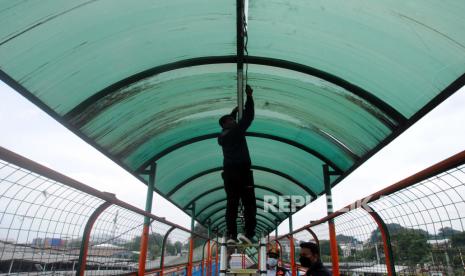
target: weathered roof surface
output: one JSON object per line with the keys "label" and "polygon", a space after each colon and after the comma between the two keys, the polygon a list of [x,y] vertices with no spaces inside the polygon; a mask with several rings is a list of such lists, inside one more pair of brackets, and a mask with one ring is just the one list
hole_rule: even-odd
{"label": "weathered roof surface", "polygon": [[[0,67],[3,80],[126,169],[136,175],[152,162],[157,162],[156,190],[183,209],[195,200],[199,221],[205,224],[208,218],[224,229],[225,196],[220,175],[222,156],[215,138],[219,130],[217,119],[232,109],[236,102],[236,1],[177,0],[165,1],[43,1],[5,1],[0,4]],[[248,38],[247,45],[248,83],[255,88],[256,118],[247,135],[255,172],[257,202],[261,207],[264,194],[303,194],[318,195],[323,192],[322,164],[328,164],[342,175],[331,178],[334,185],[465,83],[465,2],[452,0],[362,1],[253,0],[248,7]],[[267,232],[290,214],[258,212],[259,228]]]}

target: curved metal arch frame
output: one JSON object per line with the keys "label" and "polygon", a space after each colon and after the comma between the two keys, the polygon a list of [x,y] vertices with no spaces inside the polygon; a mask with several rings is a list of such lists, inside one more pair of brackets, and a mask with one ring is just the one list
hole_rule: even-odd
{"label": "curved metal arch frame", "polygon": [[[257,219],[257,228],[262,228],[259,230],[263,231],[266,231],[268,229],[269,225],[262,221]],[[226,226],[226,221],[222,221],[215,227],[218,227],[218,231],[221,232]]]}
{"label": "curved metal arch frame", "polygon": [[[264,226],[266,225],[258,224],[257,222],[256,229],[257,229],[263,232],[266,232],[267,230],[268,229]],[[222,223],[217,226],[222,226],[218,228],[219,233],[220,232],[223,232],[225,230],[226,226],[226,222],[223,221]],[[261,220],[260,223],[262,223]]]}
{"label": "curved metal arch frame", "polygon": [[[255,189],[256,188],[268,191],[275,194],[279,196],[281,196],[284,195],[279,192],[264,186],[259,185],[255,185]],[[224,188],[221,186],[216,188],[210,189],[213,190],[217,190],[219,188]],[[209,205],[208,207],[203,209],[202,211],[207,208],[210,207]],[[226,199],[221,200],[223,201]],[[282,218],[277,217],[280,219]],[[258,199],[257,197],[256,199]],[[260,198],[259,200],[261,200]]]}
{"label": "curved metal arch frame", "polygon": [[[219,190],[224,189],[224,186],[219,186],[214,188],[213,188],[204,192],[193,199],[187,204],[182,208],[186,208],[192,204],[192,203],[197,201],[197,200],[210,193]],[[269,191],[278,195],[285,195],[280,192],[275,190],[268,187],[262,186],[260,185],[256,185],[253,187]]]}
{"label": "curved metal arch frame", "polygon": [[[339,87],[343,88],[350,93],[366,101],[397,122],[402,123],[407,120],[400,112],[376,96],[372,93],[341,78],[324,71],[302,64],[268,57],[250,56],[245,56],[242,62],[285,69],[298,72],[322,79]],[[107,96],[124,87],[141,80],[152,76],[170,71],[189,67],[225,63],[239,63],[238,56],[230,55],[232,56],[213,56],[193,58],[157,66],[136,74],[132,75],[109,86],[96,93],[79,104],[65,115],[65,119],[69,119],[81,113],[94,103]],[[384,120],[380,120],[391,129],[395,128],[391,123]]]}
{"label": "curved metal arch frame", "polygon": [[[274,223],[271,219],[261,214],[258,214],[257,212],[256,217],[257,223],[260,219],[262,223],[264,223],[267,227],[271,226],[265,221],[269,222]],[[221,225],[222,222],[225,222],[226,224],[226,220],[219,220],[212,224],[212,226],[217,226]],[[226,209],[225,207],[224,209]]]}
{"label": "curved metal arch frame", "polygon": [[[262,226],[265,226],[262,228],[266,229],[270,227],[268,223],[265,221],[269,221],[267,220],[265,220],[260,216],[256,218],[257,223],[259,222],[263,224]],[[226,222],[226,220],[221,220],[214,226],[219,226],[217,227],[221,228],[221,226],[225,226]]]}
{"label": "curved metal arch frame", "polygon": [[[227,198],[223,198],[223,199],[215,201],[216,202],[212,203],[208,206],[207,206],[200,211],[196,214],[197,217],[200,216],[201,213],[212,206],[222,202],[226,202],[227,200]],[[257,198],[256,196],[255,200],[260,202],[264,202],[264,200],[260,198]],[[284,213],[287,215],[289,215],[289,213]],[[279,218],[278,216],[277,218]]]}
{"label": "curved metal arch frame", "polygon": [[[346,171],[332,183],[333,187],[346,177],[372,156],[392,141],[407,129],[426,115],[430,111],[459,90],[465,83],[465,73],[458,77],[447,86],[424,106],[417,111],[404,123],[399,126],[394,132],[389,135],[380,143],[363,155],[351,168]],[[80,130],[67,121],[65,117],[59,114],[44,102],[37,97],[15,79],[2,70],[0,70],[0,79],[34,104],[43,110],[49,115],[86,142],[101,152],[111,160],[133,175],[142,182],[146,182],[141,176],[126,164],[108,152],[108,151],[86,135]],[[179,205],[171,201],[175,205],[179,207]]]}
{"label": "curved metal arch frame", "polygon": [[[266,217],[262,214],[257,213],[257,222],[259,218],[265,219],[260,221],[265,224],[268,227],[273,227],[267,224],[269,223],[265,223],[265,221],[266,221],[274,223],[270,218]],[[226,220],[216,220],[212,225],[212,226],[217,227],[219,227],[222,223],[226,223]],[[226,209],[225,207],[224,209]]]}
{"label": "curved metal arch frame", "polygon": [[[303,184],[292,177],[282,172],[262,166],[256,166],[252,165],[250,169],[268,172],[284,178],[292,182],[298,186],[314,198],[317,198],[317,194],[309,188]],[[202,171],[182,181],[167,193],[166,192],[166,197],[169,198],[183,187],[193,181],[201,177],[211,173],[223,170],[223,167],[217,167]]]}
{"label": "curved metal arch frame", "polygon": [[[223,207],[220,207],[216,209],[213,211],[212,212],[212,213],[216,213],[227,209],[227,207],[225,206],[221,206]],[[276,219],[280,220],[284,220],[285,218],[283,219],[278,216],[272,212],[270,212],[275,219],[276,221]],[[274,222],[270,220],[270,221],[274,223]],[[267,219],[269,219],[268,217]]]}
{"label": "curved metal arch frame", "polygon": [[[332,167],[335,171],[342,172],[342,169],[329,159],[322,154],[317,151],[302,144],[289,139],[274,135],[255,132],[246,132],[246,137],[253,137],[267,139],[276,141],[284,143],[288,145],[293,146],[308,153],[309,154],[319,159],[324,163],[326,163]],[[148,166],[154,162],[174,151],[183,147],[199,142],[211,139],[217,138],[220,133],[212,133],[198,136],[182,141],[163,150],[152,157],[142,164],[136,171],[142,171]],[[360,158],[352,152],[338,144],[332,143],[337,147],[346,153],[355,161]]]}
{"label": "curved metal arch frame", "polygon": [[[279,193],[276,191],[264,186],[259,185],[255,185],[255,188],[262,189],[273,193],[279,196],[281,196],[284,194]],[[227,200],[225,199],[227,198],[223,198],[219,200],[218,200],[203,208],[199,213],[203,212],[206,208],[207,209],[213,205],[218,203],[219,202]],[[213,188],[209,190],[207,191],[209,192],[211,192],[216,191],[221,189],[219,188],[224,188],[220,186],[218,187]],[[258,199],[257,197],[256,199]]]}

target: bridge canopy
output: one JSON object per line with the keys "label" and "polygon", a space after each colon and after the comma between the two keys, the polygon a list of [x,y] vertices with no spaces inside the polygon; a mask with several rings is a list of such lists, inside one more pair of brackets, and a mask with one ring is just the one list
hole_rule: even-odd
{"label": "bridge canopy", "polygon": [[[0,78],[78,135],[138,178],[147,179],[143,172],[153,162],[157,162],[156,191],[190,214],[189,205],[195,201],[198,221],[204,224],[213,217],[212,224],[224,229],[226,198],[221,178],[222,154],[216,139],[219,130],[218,119],[236,106],[237,64],[236,0],[113,1],[109,0],[43,1],[3,1],[0,5]],[[263,206],[263,195],[310,195],[315,198],[324,192],[322,165],[327,164],[340,174],[330,179],[333,186],[464,84],[465,62],[465,0],[364,1],[253,0],[247,6],[246,66],[248,82],[254,89],[256,117],[247,135],[255,174],[257,205]],[[257,218],[259,228],[266,232],[288,217],[290,213],[268,213],[259,211]]]}

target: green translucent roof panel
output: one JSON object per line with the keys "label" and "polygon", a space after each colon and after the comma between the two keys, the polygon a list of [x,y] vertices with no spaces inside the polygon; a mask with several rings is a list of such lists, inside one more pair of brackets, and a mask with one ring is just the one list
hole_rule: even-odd
{"label": "green translucent roof panel", "polygon": [[[218,117],[228,112],[234,104],[235,68],[233,64],[218,64],[192,67],[168,72],[147,78],[118,90],[101,98],[70,121],[99,144],[106,148],[111,148],[114,156],[125,158],[125,164],[136,169],[149,159],[168,148],[188,139],[207,134],[217,133],[219,129],[217,123]],[[391,128],[395,126],[396,122],[366,101],[346,90],[328,82],[305,74],[268,66],[253,65],[249,67],[249,83],[255,87],[256,113],[257,118],[250,130],[252,132],[276,135],[314,149],[335,162],[340,169],[348,169],[356,157],[361,156],[391,133]],[[133,112],[137,109],[145,112]]]}
{"label": "green translucent roof panel", "polygon": [[[223,228],[225,196],[219,172],[222,164],[221,150],[215,139],[219,133],[218,118],[236,106],[236,64],[237,60],[236,1],[177,0],[167,1],[55,1],[0,2],[0,78],[113,160],[142,180],[148,177],[140,174],[152,163],[157,161],[156,191],[181,208],[195,201],[197,210],[204,210],[197,219],[203,223],[216,216]],[[249,2],[246,70],[249,84],[254,87],[256,118],[247,133],[257,184],[256,193],[257,205],[266,194],[303,194],[320,195],[323,191],[322,165],[327,164],[341,175],[331,178],[334,185],[464,84],[465,78],[465,2],[452,0],[372,1],[355,1],[258,0]],[[262,227],[268,228],[267,219],[275,219],[273,214],[260,214]],[[278,214],[281,222],[289,214]]]}
{"label": "green translucent roof panel", "polygon": [[[310,190],[317,194],[323,191],[322,178],[321,174],[323,162],[319,159],[297,148],[290,147],[280,142],[267,139],[263,139],[254,137],[248,137],[248,144],[251,154],[252,164],[256,166],[272,169],[276,169],[285,174],[292,177]],[[221,149],[215,139],[209,139],[181,148],[162,158],[157,163],[156,187],[163,193],[167,193],[176,188],[178,184],[192,176],[207,170],[221,167],[223,159]],[[196,153],[202,153],[193,158],[191,157]],[[171,168],[176,168],[176,170],[170,169]]]}
{"label": "green translucent roof panel", "polygon": [[[226,195],[223,189],[223,183],[220,172],[213,172],[197,178],[182,186],[171,189],[171,199],[176,202],[182,202],[185,204],[181,207],[187,207],[192,200],[199,198],[197,201],[205,202],[209,204],[205,205],[196,205],[196,216],[199,221],[206,221],[215,210],[226,205]],[[291,181],[282,176],[265,171],[259,170],[254,170],[254,178],[256,186],[256,197],[258,202],[263,202],[264,195],[303,195],[307,193],[305,189],[296,185]],[[217,194],[217,191],[222,191],[221,195]],[[213,192],[205,194],[206,191],[213,191]]]}
{"label": "green translucent roof panel", "polygon": [[122,79],[153,67],[200,56],[223,55],[235,54],[235,1],[213,1],[201,0],[194,3],[188,0],[154,1],[148,0],[115,2],[111,0],[103,1],[66,1],[62,4],[55,1],[28,1],[10,4],[3,0],[0,9],[0,57],[2,69],[46,102],[58,113],[62,115],[95,93]]}
{"label": "green translucent roof panel", "polygon": [[272,0],[250,1],[248,27],[248,51],[250,55],[278,58],[311,66],[340,77],[373,93],[387,102],[407,117],[411,116],[421,107],[426,104],[447,86],[464,73],[465,57],[465,16],[465,2],[453,0],[439,1],[430,0],[408,1],[343,1],[331,0],[318,2],[303,0]]}

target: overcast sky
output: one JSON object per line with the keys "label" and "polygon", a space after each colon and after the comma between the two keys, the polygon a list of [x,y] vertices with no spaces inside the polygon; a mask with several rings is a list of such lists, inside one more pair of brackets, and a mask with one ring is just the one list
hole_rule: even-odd
{"label": "overcast sky", "polygon": [[[0,82],[0,123],[1,127],[0,146],[4,147],[100,190],[115,193],[119,199],[126,201],[141,208],[145,207],[146,186],[72,133],[8,86]],[[338,185],[333,191],[333,198],[335,210],[381,189],[426,167],[465,149],[465,87],[452,96],[378,153]],[[153,213],[190,228],[190,218],[159,195],[154,195]],[[324,196],[311,204],[294,216],[294,224],[295,228],[324,216],[326,212]],[[288,231],[288,222],[284,221],[279,228],[280,234]]]}

